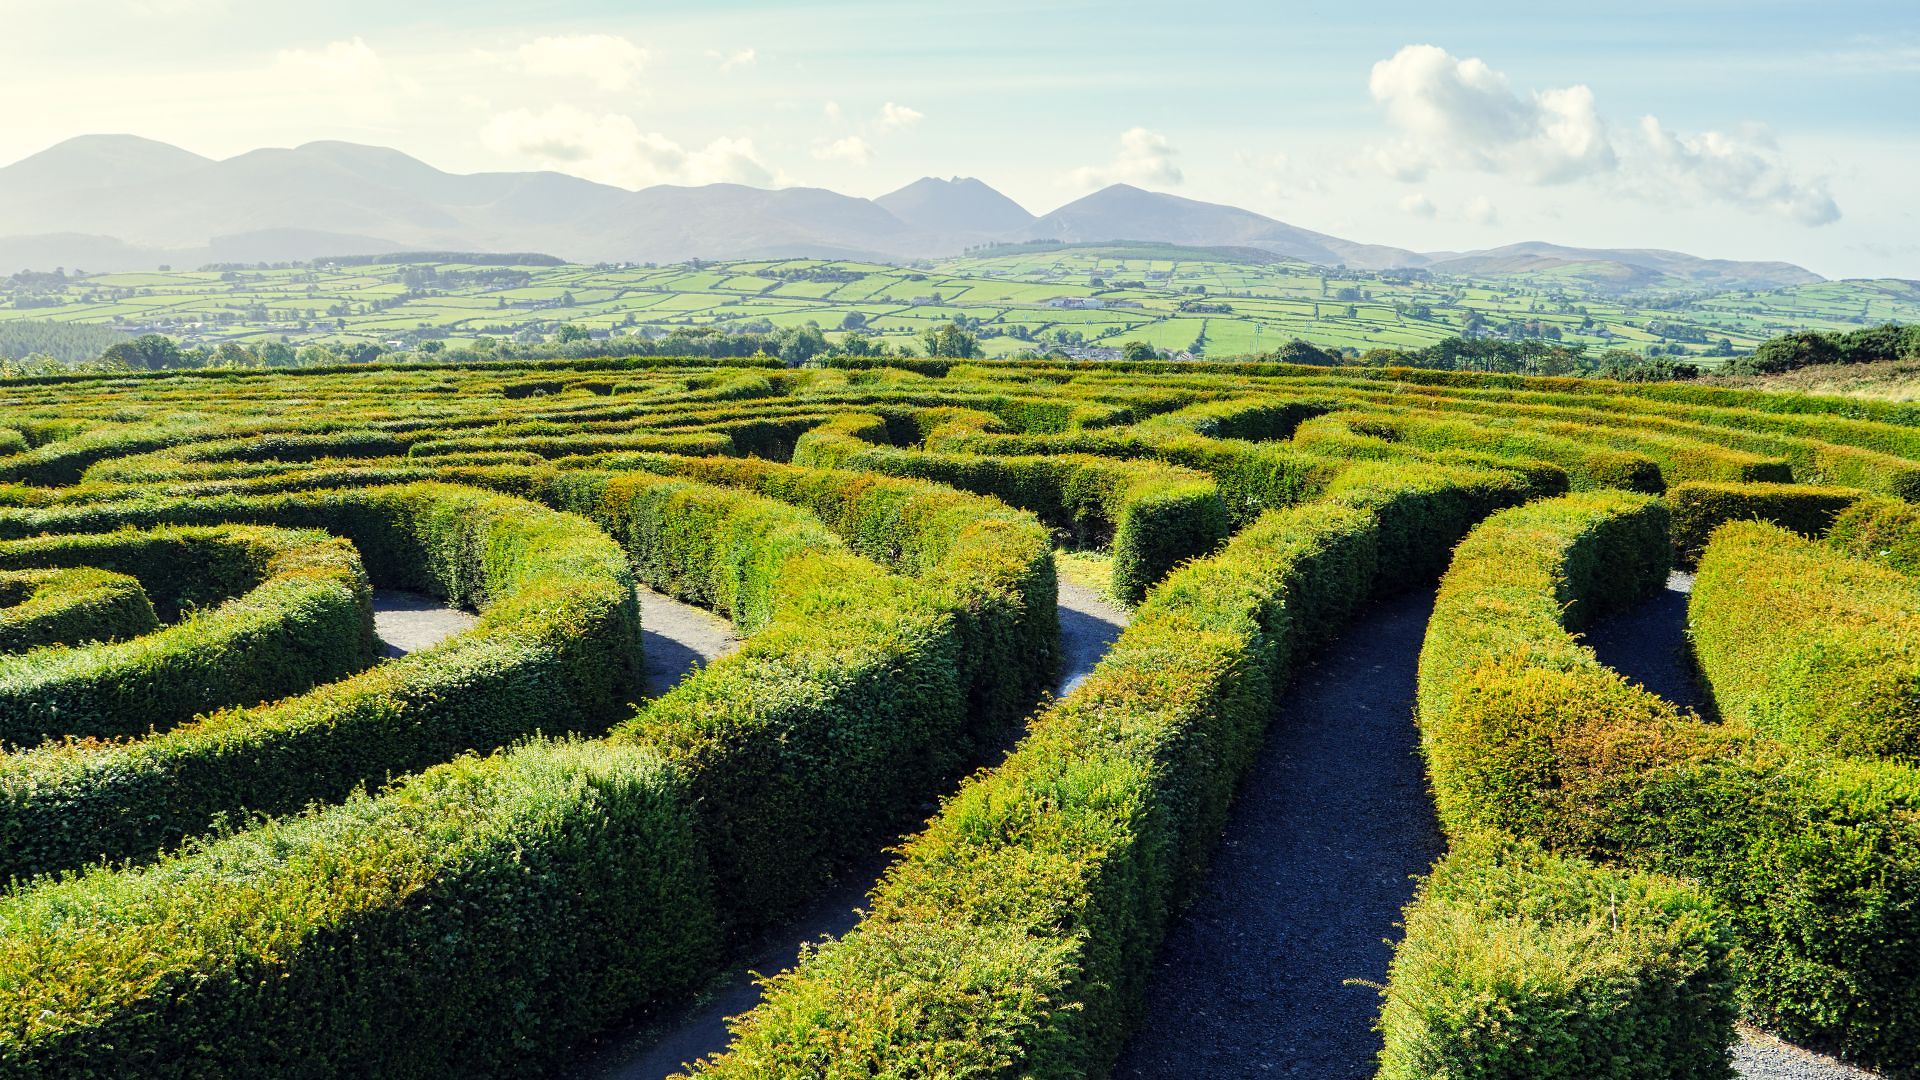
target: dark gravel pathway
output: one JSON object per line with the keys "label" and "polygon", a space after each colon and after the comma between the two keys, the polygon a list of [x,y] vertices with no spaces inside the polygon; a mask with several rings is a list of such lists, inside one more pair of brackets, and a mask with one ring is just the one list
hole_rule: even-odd
{"label": "dark gravel pathway", "polygon": [[678,601],[643,585],[637,591],[642,610],[643,656],[648,692],[655,697],[664,693],[693,671],[739,647],[740,637],[729,621],[704,609]]}
{"label": "dark gravel pathway", "polygon": [[[798,960],[800,945],[844,934],[858,922],[859,910],[892,859],[888,854],[878,853],[844,869],[834,885],[779,931],[769,935],[754,952],[721,977],[700,1001],[670,1016],[652,1018],[641,1025],[607,1037],[584,1053],[571,1075],[592,1080],[656,1080],[682,1072],[688,1062],[723,1052],[731,1039],[726,1020],[752,1009],[761,999],[755,972],[769,974],[791,968]],[[1130,615],[1085,586],[1062,582],[1059,587],[1058,616],[1061,625],[1063,658],[1059,686],[1062,694],[1083,679],[1117,638]],[[649,626],[648,650],[654,650],[655,602],[651,594],[644,599],[643,619]]]}
{"label": "dark gravel pathway", "polygon": [[1172,928],[1159,958],[1143,1024],[1121,1057],[1117,1077],[1296,1076],[1324,1080],[1372,1077],[1380,1044],[1372,1026],[1380,1005],[1376,990],[1346,980],[1384,981],[1401,910],[1413,895],[1414,875],[1425,873],[1444,848],[1426,785],[1413,714],[1417,658],[1434,599],[1425,591],[1379,605],[1322,653],[1316,666],[1300,671],[1280,704],[1260,757],[1243,785],[1207,875],[1187,914]]}
{"label": "dark gravel pathway", "polygon": [[382,658],[395,658],[432,647],[449,637],[472,627],[477,621],[476,615],[446,605],[443,601],[423,594],[397,590],[375,589],[372,596],[375,630]]}
{"label": "dark gravel pathway", "polygon": [[[1686,632],[1686,610],[1693,576],[1676,572],[1662,591],[1632,610],[1599,620],[1588,630],[1585,639],[1601,661],[1634,682],[1676,704],[1707,716],[1712,716],[1711,696],[1694,669]],[[1736,1074],[1746,1080],[1873,1080],[1878,1075],[1791,1044],[1742,1024],[1733,1053]]]}
{"label": "dark gravel pathway", "polygon": [[1062,670],[1055,689],[1056,697],[1064,697],[1082,682],[1131,620],[1131,613],[1090,587],[1063,580],[1058,583],[1057,611],[1061,637]]}

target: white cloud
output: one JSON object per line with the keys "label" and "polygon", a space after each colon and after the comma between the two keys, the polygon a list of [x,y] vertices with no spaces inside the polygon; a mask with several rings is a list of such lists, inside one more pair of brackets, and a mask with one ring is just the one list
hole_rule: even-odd
{"label": "white cloud", "polygon": [[1770,137],[1760,128],[1741,136],[1712,131],[1689,137],[1667,131],[1654,116],[1645,116],[1641,122],[1641,133],[1651,162],[1671,181],[1742,208],[1771,212],[1809,226],[1825,225],[1839,220],[1842,213],[1822,182],[1800,182],[1789,173]]}
{"label": "white cloud", "polygon": [[1486,195],[1480,195],[1471,200],[1465,208],[1465,214],[1468,220],[1484,226],[1497,225],[1499,218],[1497,207]]}
{"label": "white cloud", "polygon": [[522,108],[494,116],[481,131],[482,142],[492,152],[526,159],[535,165],[633,189],[657,184],[702,184],[722,182],[769,186],[780,179],[759,160],[752,141],[745,138],[718,137],[702,148],[690,149],[657,132],[642,132],[632,118],[621,114],[592,114],[564,104],[538,112]]}
{"label": "white cloud", "polygon": [[1433,219],[1437,213],[1437,208],[1430,198],[1423,193],[1415,193],[1403,197],[1398,204],[1400,209],[1404,212],[1417,217]]}
{"label": "white cloud", "polygon": [[867,140],[856,134],[830,141],[822,140],[816,141],[812,150],[812,156],[819,160],[836,160],[858,165],[864,165],[870,162],[874,155],[874,149]]}
{"label": "white cloud", "polygon": [[587,80],[603,91],[614,92],[630,88],[643,72],[649,59],[649,51],[624,37],[605,34],[544,36],[522,44],[513,54],[513,66],[522,73],[539,78]]}
{"label": "white cloud", "polygon": [[283,50],[277,53],[272,75],[288,85],[316,92],[331,98],[335,108],[363,118],[384,119],[395,113],[395,93],[404,85],[394,78],[383,59],[362,39],[357,37],[349,41],[336,41],[318,49]]}
{"label": "white cloud", "polygon": [[1402,137],[1394,145],[1376,150],[1376,158],[1396,178],[1418,180],[1434,167],[1462,167],[1513,175],[1532,183],[1555,183],[1611,171],[1618,162],[1588,86],[1576,86],[1535,92],[1524,97],[1514,93],[1505,76],[1478,59],[1459,59],[1432,45],[1410,45],[1373,67],[1368,87]]}
{"label": "white cloud", "polygon": [[911,128],[915,126],[924,118],[924,114],[912,108],[889,101],[881,107],[877,128],[882,131]]}
{"label": "white cloud", "polygon": [[717,70],[722,73],[728,73],[738,68],[753,66],[757,61],[757,52],[753,47],[725,52],[709,49],[705,55],[719,61]]}
{"label": "white cloud", "polygon": [[843,117],[843,110],[837,101],[829,100],[823,106],[823,114],[828,120],[836,122],[840,121]]}
{"label": "white cloud", "polygon": [[[1370,150],[1371,163],[1402,182],[1420,181],[1437,168],[1467,169],[1506,176],[1530,184],[1555,184],[1609,176],[1624,191],[1650,201],[1669,202],[1678,196],[1702,197],[1750,211],[1772,213],[1810,226],[1837,221],[1841,211],[1822,182],[1798,180],[1762,128],[1735,135],[1711,130],[1692,136],[1669,132],[1652,116],[1641,119],[1639,140],[1617,141],[1599,111],[1593,90],[1583,85],[1516,94],[1506,77],[1477,58],[1460,59],[1433,45],[1409,45],[1373,66],[1368,87],[1399,136],[1393,143]],[[1489,224],[1495,216],[1489,202],[1482,217],[1469,207],[1468,217]]]}
{"label": "white cloud", "polygon": [[1165,136],[1142,127],[1134,127],[1120,135],[1118,152],[1107,165],[1081,167],[1068,174],[1068,182],[1076,187],[1089,189],[1120,183],[1168,186],[1180,184],[1185,177],[1173,159],[1179,154]]}

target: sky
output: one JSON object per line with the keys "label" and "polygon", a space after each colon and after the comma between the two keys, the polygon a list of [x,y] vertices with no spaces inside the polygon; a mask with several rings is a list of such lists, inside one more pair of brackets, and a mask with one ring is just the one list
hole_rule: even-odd
{"label": "sky", "polygon": [[1910,0],[1606,3],[1566,15],[1545,3],[1309,2],[920,3],[907,0],[548,2],[342,0],[302,5],[224,0],[0,0],[0,163],[17,160],[80,133],[133,133],[215,157],[330,138],[395,147],[449,172],[548,168],[626,187],[723,181],[880,195],[924,175],[975,175],[1040,213],[1113,181],[1241,207],[1349,239],[1426,250],[1468,250],[1533,239],[1584,246],[1671,248],[1709,257],[1789,260],[1831,277],[1920,276],[1920,3]]}

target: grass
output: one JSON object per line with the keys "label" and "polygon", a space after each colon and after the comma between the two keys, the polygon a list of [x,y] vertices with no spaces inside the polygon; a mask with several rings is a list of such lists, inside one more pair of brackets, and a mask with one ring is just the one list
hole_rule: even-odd
{"label": "grass", "polygon": [[[1514,322],[1537,324],[1566,341],[1596,348],[1683,344],[1693,354],[1722,339],[1741,352],[1786,329],[1847,327],[1920,317],[1920,289],[1893,281],[1831,282],[1766,291],[1703,295],[1681,282],[1663,282],[1638,295],[1616,295],[1602,279],[1559,271],[1485,278],[1431,278],[1331,269],[1277,259],[1257,261],[1208,249],[1076,246],[960,257],[917,268],[847,261],[751,260],[705,266],[534,266],[503,269],[440,263],[248,270],[122,273],[70,278],[63,288],[0,282],[0,324],[19,319],[103,325],[131,332],[162,332],[195,343],[273,340],[343,344],[548,334],[566,323],[604,332],[661,334],[678,327],[798,326],[810,321],[837,335],[845,317],[858,313],[880,339],[909,345],[920,332],[955,318],[975,321],[991,356],[1067,341],[1110,347],[1134,340],[1221,357],[1272,349],[1294,337],[1358,350],[1417,347],[1457,334],[1474,315],[1497,327]],[[1058,297],[1102,301],[1099,309],[1048,307]],[[1227,306],[1225,313],[1183,310],[1195,304]],[[1920,394],[1920,382],[1907,380],[1897,394]]]}

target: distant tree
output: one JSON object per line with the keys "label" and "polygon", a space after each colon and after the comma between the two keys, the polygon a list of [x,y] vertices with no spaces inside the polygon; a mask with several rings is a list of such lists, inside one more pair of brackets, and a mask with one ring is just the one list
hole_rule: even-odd
{"label": "distant tree", "polygon": [[1277,362],[1319,366],[1336,366],[1339,358],[1306,341],[1295,337],[1281,346],[1271,354],[1271,358]]}
{"label": "distant tree", "polygon": [[1841,352],[1833,340],[1826,335],[1812,331],[1797,331],[1764,341],[1741,366],[1751,373],[1763,374],[1783,372],[1804,367],[1840,362]]}
{"label": "distant tree", "polygon": [[183,366],[182,354],[176,342],[164,335],[148,334],[112,346],[103,353],[103,359],[137,369],[155,370]]}
{"label": "distant tree", "polygon": [[1131,340],[1123,343],[1121,347],[1121,359],[1128,361],[1147,361],[1159,359],[1159,353],[1152,345],[1146,342],[1137,340]]}
{"label": "distant tree", "polygon": [[865,328],[867,321],[867,315],[857,311],[851,311],[845,314],[840,324],[840,329],[844,330],[855,331]]}
{"label": "distant tree", "polygon": [[270,342],[260,346],[260,356],[263,362],[269,366],[278,367],[285,367],[292,366],[296,359],[296,352],[292,346],[284,342]]}
{"label": "distant tree", "polygon": [[568,344],[590,340],[591,335],[586,328],[569,323],[560,325],[555,335],[555,341],[560,344]]}
{"label": "distant tree", "polygon": [[960,359],[976,358],[982,355],[977,336],[952,322],[942,327],[924,332],[921,336],[927,356]]}
{"label": "distant tree", "polygon": [[792,329],[779,335],[778,354],[781,361],[789,366],[797,367],[806,363],[814,357],[828,351],[829,343],[817,325],[809,323],[805,326]]}

